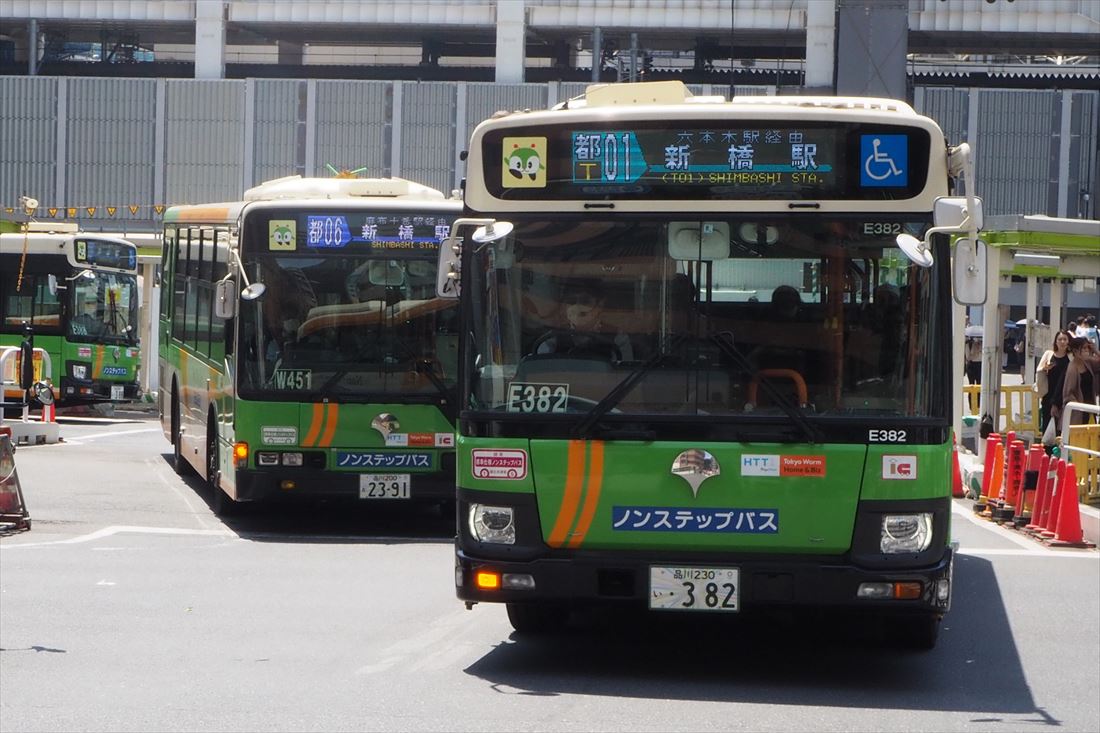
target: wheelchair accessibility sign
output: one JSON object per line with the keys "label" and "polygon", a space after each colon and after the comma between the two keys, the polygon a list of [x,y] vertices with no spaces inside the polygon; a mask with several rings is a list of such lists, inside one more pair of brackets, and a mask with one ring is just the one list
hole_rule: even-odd
{"label": "wheelchair accessibility sign", "polygon": [[904,135],[861,135],[861,159],[862,163],[860,181],[862,187],[903,187],[908,185],[908,137]]}

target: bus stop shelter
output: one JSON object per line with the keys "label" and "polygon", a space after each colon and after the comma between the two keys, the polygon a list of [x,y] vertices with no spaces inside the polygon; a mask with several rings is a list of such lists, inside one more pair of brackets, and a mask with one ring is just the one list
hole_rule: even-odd
{"label": "bus stop shelter", "polygon": [[[1002,394],[1001,383],[1004,327],[1009,307],[1000,301],[1002,285],[1010,285],[1014,276],[1026,278],[1025,339],[1028,349],[1024,364],[1023,385],[1034,384],[1035,348],[1040,355],[1049,345],[1053,331],[1065,324],[1065,305],[1068,293],[1085,293],[1085,302],[1100,304],[1097,282],[1100,277],[1100,221],[1049,217],[1039,215],[987,217],[980,238],[987,243],[987,300],[983,307],[983,354],[979,418],[994,430],[999,429]],[[962,355],[964,317],[960,306],[955,337],[956,354]],[[962,362],[960,357],[955,367],[957,394],[961,404]],[[1049,307],[1049,323],[1044,325],[1038,317],[1039,307]],[[956,431],[962,435],[961,424],[956,423]],[[963,415],[962,404],[956,414]],[[979,440],[979,451],[984,447]]]}

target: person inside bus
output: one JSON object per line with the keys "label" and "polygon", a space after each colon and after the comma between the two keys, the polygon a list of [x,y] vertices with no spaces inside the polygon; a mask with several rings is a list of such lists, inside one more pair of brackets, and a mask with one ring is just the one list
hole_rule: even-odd
{"label": "person inside bus", "polygon": [[533,350],[535,354],[555,354],[571,356],[588,356],[605,358],[611,361],[634,361],[634,351],[630,339],[623,333],[604,322],[605,302],[592,286],[575,288],[564,297],[562,306],[567,324],[567,328],[552,330],[536,340]]}

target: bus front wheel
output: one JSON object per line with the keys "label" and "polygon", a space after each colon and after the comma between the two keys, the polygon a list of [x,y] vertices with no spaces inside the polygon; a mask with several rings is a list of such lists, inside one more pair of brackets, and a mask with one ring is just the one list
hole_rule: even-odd
{"label": "bus front wheel", "polygon": [[180,408],[178,398],[174,398],[172,403],[171,422],[172,441],[173,451],[173,468],[177,475],[185,477],[189,475],[192,471],[190,465],[187,461],[182,452],[182,444],[180,418]]}
{"label": "bus front wheel", "polygon": [[555,604],[543,603],[506,603],[508,618],[514,630],[519,634],[534,635],[541,635],[550,634],[560,630],[564,627],[568,617],[568,610]]}

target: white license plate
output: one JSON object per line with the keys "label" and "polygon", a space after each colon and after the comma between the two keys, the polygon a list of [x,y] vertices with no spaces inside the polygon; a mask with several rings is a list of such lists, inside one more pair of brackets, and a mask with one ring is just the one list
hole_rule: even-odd
{"label": "white license plate", "polygon": [[650,587],[649,608],[655,610],[735,612],[739,610],[739,568],[673,567],[663,567],[651,566],[650,571]]}
{"label": "white license plate", "polygon": [[410,495],[410,476],[406,474],[360,474],[359,498],[364,499],[408,499]]}
{"label": "white license plate", "polygon": [[124,386],[120,385],[112,385],[110,389],[111,389],[111,400],[116,401],[120,401],[124,399]]}

